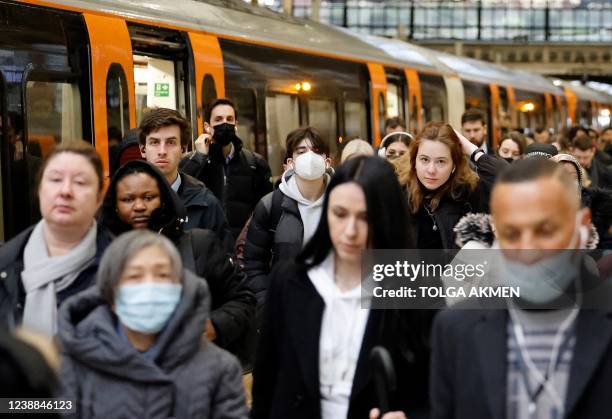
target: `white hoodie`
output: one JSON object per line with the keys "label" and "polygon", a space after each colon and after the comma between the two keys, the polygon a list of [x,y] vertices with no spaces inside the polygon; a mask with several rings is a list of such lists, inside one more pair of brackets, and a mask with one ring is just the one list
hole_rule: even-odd
{"label": "white hoodie", "polygon": [[[303,197],[303,196],[299,190],[293,170],[289,170],[282,175],[282,181],[279,187],[280,191],[287,196],[297,201],[300,214],[303,226],[303,237],[302,246],[304,246],[313,235],[318,225],[321,215],[322,207],[325,193],[315,201],[311,201]],[[326,185],[328,185],[331,177],[326,173]]]}

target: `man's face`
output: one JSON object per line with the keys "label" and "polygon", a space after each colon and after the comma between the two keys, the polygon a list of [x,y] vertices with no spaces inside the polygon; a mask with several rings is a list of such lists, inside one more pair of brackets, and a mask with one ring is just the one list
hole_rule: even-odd
{"label": "man's face", "polygon": [[171,125],[159,129],[150,133],[146,137],[146,145],[140,146],[142,156],[149,162],[157,166],[169,182],[174,182],[178,173],[178,167],[182,156],[183,150],[181,146],[181,133],[178,125]]}
{"label": "man's face", "polygon": [[394,132],[405,132],[405,128],[400,125],[396,125],[398,126],[388,127],[386,127],[385,130],[385,135],[387,135]]}
{"label": "man's face", "polygon": [[[568,191],[558,179],[550,178],[540,178],[532,181],[500,184],[495,186],[491,199],[491,212],[500,248],[506,250],[533,249],[538,250],[555,249],[564,249],[572,245],[576,232],[576,220],[587,227],[591,219],[588,210],[579,210],[578,198],[568,195],[576,191]],[[525,263],[532,263],[546,256],[543,252],[521,252],[521,260]]]}
{"label": "man's face", "polygon": [[550,135],[548,131],[546,130],[545,130],[540,133],[535,132],[534,134],[534,138],[536,142],[541,143],[546,143],[549,141]]}
{"label": "man's face", "polygon": [[469,139],[472,143],[479,147],[483,144],[485,139],[486,133],[486,124],[479,120],[477,121],[466,121],[462,126],[463,135]]}
{"label": "man's face", "polygon": [[602,134],[601,139],[604,144],[611,144],[612,142],[612,129],[608,129]]}
{"label": "man's face", "polygon": [[237,122],[234,109],[230,106],[224,104],[216,106],[212,109],[209,123],[207,125],[209,128],[209,132],[211,136],[214,136],[214,126],[219,125],[225,123],[236,125]]}
{"label": "man's face", "polygon": [[583,168],[588,169],[590,168],[593,159],[595,154],[595,149],[591,148],[585,151],[579,149],[574,147],[570,149],[571,154],[578,160]]}

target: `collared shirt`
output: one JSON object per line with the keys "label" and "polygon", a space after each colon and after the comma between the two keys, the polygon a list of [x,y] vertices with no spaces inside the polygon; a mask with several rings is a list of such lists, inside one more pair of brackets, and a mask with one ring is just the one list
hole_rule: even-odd
{"label": "collared shirt", "polygon": [[232,143],[230,143],[231,149],[230,147],[230,151],[225,160],[225,163],[226,165],[229,164],[229,163],[234,156],[235,150],[234,144]]}
{"label": "collared shirt", "polygon": [[488,154],[488,147],[487,145],[486,138],[483,142],[482,146],[478,148],[481,150],[486,154]]}
{"label": "collared shirt", "polygon": [[180,187],[182,182],[180,174],[177,173],[177,177],[170,186],[171,186],[171,189],[178,193],[178,191]]}

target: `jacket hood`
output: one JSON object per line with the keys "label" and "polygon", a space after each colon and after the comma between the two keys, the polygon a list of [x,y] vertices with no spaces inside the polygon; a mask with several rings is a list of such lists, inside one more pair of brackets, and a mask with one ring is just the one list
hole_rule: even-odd
{"label": "jacket hood", "polygon": [[135,160],[127,163],[117,170],[112,179],[108,189],[101,209],[100,222],[114,234],[118,235],[124,232],[132,229],[132,227],[121,220],[118,216],[116,209],[116,205],[117,183],[127,175],[135,173],[147,173],[155,179],[160,190],[161,207],[152,213],[148,228],[153,231],[158,233],[162,233],[173,240],[181,234],[183,230],[183,225],[186,221],[187,215],[186,210],[179,196],[173,191],[163,175],[156,167],[147,161],[139,160]]}
{"label": "jacket hood", "polygon": [[[298,187],[297,182],[294,175],[295,173],[293,169],[290,169],[281,175],[281,181],[279,188],[285,195],[293,199],[299,203],[306,206],[322,206],[325,194],[324,192],[321,197],[315,201],[310,201],[303,197]],[[326,172],[324,176],[326,177],[326,188],[331,179],[330,174]]]}
{"label": "jacket hood", "polygon": [[155,343],[154,363],[131,346],[117,331],[117,318],[108,304],[102,297],[96,286],[69,299],[62,305],[59,315],[59,339],[62,353],[89,368],[107,374],[140,382],[157,382],[169,379],[164,371],[171,371],[195,354],[205,342],[201,340],[209,314],[210,306],[210,295],[206,281],[185,270],[183,276],[183,289],[180,302],[165,328],[160,332]]}
{"label": "jacket hood", "polygon": [[[491,248],[495,240],[495,236],[492,228],[491,215],[482,213],[469,213],[460,219],[453,229],[456,238],[455,243],[460,248],[477,244],[484,246],[486,248]],[[599,241],[599,235],[595,227],[591,225],[591,232],[585,248],[591,250],[597,248]]]}

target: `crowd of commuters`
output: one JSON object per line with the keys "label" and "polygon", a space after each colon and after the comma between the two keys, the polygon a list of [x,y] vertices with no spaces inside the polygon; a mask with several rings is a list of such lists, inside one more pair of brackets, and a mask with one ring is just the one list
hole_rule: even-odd
{"label": "crowd of commuters", "polygon": [[[577,127],[561,134],[539,126],[532,134],[510,129],[493,145],[484,115],[476,109],[466,111],[457,130],[443,122],[431,122],[412,134],[400,118],[389,118],[377,149],[361,137],[346,142],[338,156],[331,154],[329,141],[314,127],[297,127],[286,136],[283,174],[276,180],[264,157],[248,149],[237,135],[238,109],[229,99],[217,99],[205,110],[204,133],[194,141],[188,121],[173,109],[154,109],[144,115],[139,127],[113,146],[110,181],[105,188],[102,160],[93,147],[82,141],[60,143],[42,160],[37,188],[41,220],[0,247],[0,397],[56,397],[74,401],[74,409],[64,415],[76,418],[271,418],[275,419],[530,418],[607,418],[612,407],[608,393],[612,377],[612,294],[606,286],[612,273],[612,130]],[[517,281],[534,292],[508,300],[504,310],[371,308],[362,288],[365,250],[408,249],[451,251],[500,248]],[[384,347],[392,374],[383,386],[372,351]],[[561,257],[568,248],[577,266],[575,270]],[[592,300],[611,302],[595,310]],[[597,290],[583,298],[582,289]]]}

